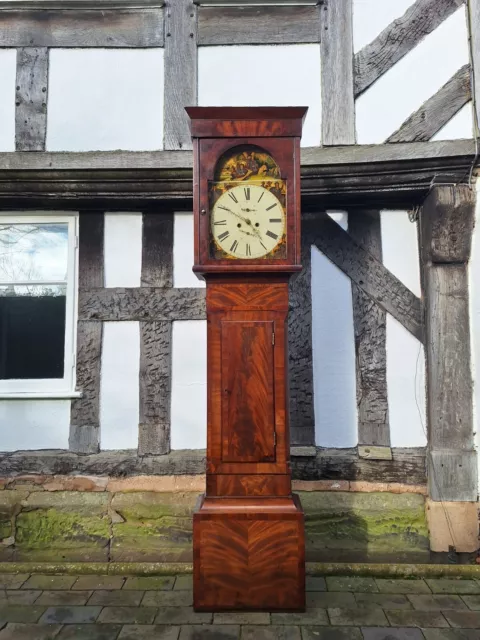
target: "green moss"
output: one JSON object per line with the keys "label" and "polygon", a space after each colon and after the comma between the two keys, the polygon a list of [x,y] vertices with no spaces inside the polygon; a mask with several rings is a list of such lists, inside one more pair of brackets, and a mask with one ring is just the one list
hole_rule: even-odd
{"label": "green moss", "polygon": [[112,501],[112,508],[123,517],[126,521],[148,521],[160,519],[167,517],[187,517],[191,519],[198,494],[193,492],[182,494],[166,493],[144,492],[139,492],[135,493],[116,493]]}
{"label": "green moss", "polygon": [[89,517],[70,512],[60,512],[54,509],[38,510],[22,513],[17,517],[16,546],[25,549],[64,549],[80,547],[103,547],[107,545],[110,537],[108,521],[97,516]]}

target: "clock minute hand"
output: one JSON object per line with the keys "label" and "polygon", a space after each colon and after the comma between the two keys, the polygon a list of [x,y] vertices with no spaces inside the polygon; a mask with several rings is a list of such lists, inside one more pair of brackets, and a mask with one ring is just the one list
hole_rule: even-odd
{"label": "clock minute hand", "polygon": [[229,212],[240,219],[247,224],[249,224],[249,221],[245,218],[239,214],[232,210],[227,208],[228,207],[219,206],[219,208],[221,208],[226,211]]}

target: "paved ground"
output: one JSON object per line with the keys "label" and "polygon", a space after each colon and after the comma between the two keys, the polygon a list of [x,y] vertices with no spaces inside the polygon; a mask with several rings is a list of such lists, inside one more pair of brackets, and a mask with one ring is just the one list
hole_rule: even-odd
{"label": "paved ground", "polygon": [[0,640],[219,640],[467,640],[480,639],[480,580],[428,579],[424,580],[379,579],[355,577],[313,577],[307,579],[307,612],[303,614],[257,613],[195,613],[192,608],[191,576],[153,577],[10,575],[0,575]]}

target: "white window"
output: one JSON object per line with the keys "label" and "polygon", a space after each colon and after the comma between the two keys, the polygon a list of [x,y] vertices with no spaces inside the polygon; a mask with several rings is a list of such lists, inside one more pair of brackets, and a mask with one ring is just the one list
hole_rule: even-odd
{"label": "white window", "polygon": [[0,397],[66,397],[76,395],[73,391],[75,383],[76,289],[77,258],[76,254],[78,219],[75,214],[50,215],[44,214],[35,216],[0,214]]}

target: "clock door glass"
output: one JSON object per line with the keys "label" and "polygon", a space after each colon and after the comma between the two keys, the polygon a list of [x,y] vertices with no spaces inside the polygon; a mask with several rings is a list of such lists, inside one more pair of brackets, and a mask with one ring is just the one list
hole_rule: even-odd
{"label": "clock door glass", "polygon": [[215,174],[216,180],[209,185],[210,193],[210,244],[212,257],[219,259],[239,259],[243,260],[268,259],[281,259],[286,257],[286,183],[281,177],[279,168],[271,156],[256,147],[247,146],[233,149],[220,159]]}

